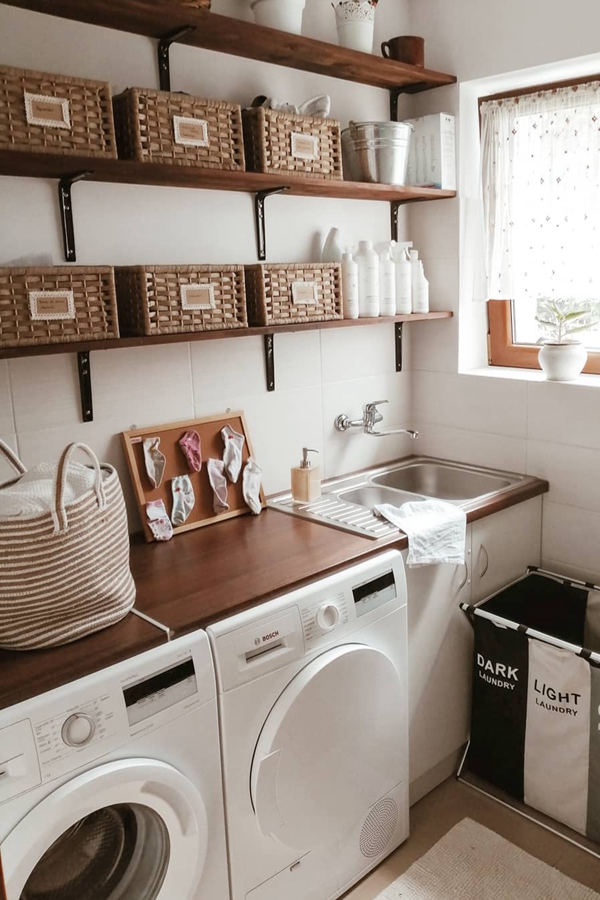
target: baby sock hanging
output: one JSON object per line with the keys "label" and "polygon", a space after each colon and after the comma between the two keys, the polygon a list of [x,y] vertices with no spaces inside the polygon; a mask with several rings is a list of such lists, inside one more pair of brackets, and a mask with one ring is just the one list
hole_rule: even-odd
{"label": "baby sock hanging", "polygon": [[162,481],[166,462],[166,458],[159,449],[160,441],[160,437],[152,437],[143,440],[143,450],[147,475],[153,488],[158,488]]}
{"label": "baby sock hanging", "polygon": [[213,501],[213,508],[216,515],[230,509],[229,505],[227,501],[227,481],[224,474],[224,460],[212,459],[207,460],[207,467],[209,479],[214,494]]}
{"label": "baby sock hanging", "polygon": [[179,444],[185,456],[189,466],[192,471],[199,472],[202,466],[201,443],[201,438],[197,431],[192,429],[185,432],[183,436],[179,439]]}
{"label": "baby sock hanging", "polygon": [[178,526],[184,524],[193,509],[195,498],[191,481],[188,474],[173,478],[171,484],[172,488],[173,504],[171,517],[173,525]]}
{"label": "baby sock hanging", "polygon": [[260,514],[262,508],[260,496],[260,490],[262,470],[253,458],[249,457],[243,472],[243,495],[245,503],[248,505],[252,513],[256,515]]}
{"label": "baby sock hanging", "polygon": [[230,425],[227,425],[221,429],[221,434],[225,445],[224,449],[223,460],[226,474],[232,483],[236,483],[240,474],[242,463],[242,449],[245,439],[243,435],[235,431]]}
{"label": "baby sock hanging", "polygon": [[149,527],[155,540],[158,541],[166,541],[173,537],[173,529],[164,505],[163,500],[156,500],[147,502],[145,509]]}

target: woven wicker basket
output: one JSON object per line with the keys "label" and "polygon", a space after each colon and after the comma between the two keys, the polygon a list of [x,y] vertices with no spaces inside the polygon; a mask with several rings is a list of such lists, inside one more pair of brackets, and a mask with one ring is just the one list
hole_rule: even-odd
{"label": "woven wicker basket", "polygon": [[120,157],[139,161],[182,165],[231,170],[245,170],[241,110],[239,106],[224,102],[207,100],[183,94],[133,88],[113,97],[113,104],[117,142]]}
{"label": "woven wicker basket", "polygon": [[327,179],[342,180],[342,165],[340,123],[335,120],[292,114],[259,107],[243,110],[244,139],[248,167],[254,171],[271,174],[290,173],[300,176]]}
{"label": "woven wicker basket", "polygon": [[278,325],[342,319],[341,268],[339,264],[323,263],[319,264],[277,264],[246,266],[246,290],[250,325]]}
{"label": "woven wicker basket", "polygon": [[109,84],[42,73],[0,65],[0,149],[98,157],[117,158]]}
{"label": "woven wicker basket", "polygon": [[107,339],[119,337],[113,269],[108,267],[79,267],[64,266],[49,268],[0,268],[0,348]]}
{"label": "woven wicker basket", "polygon": [[242,266],[189,265],[185,266],[150,266],[116,267],[115,274],[121,331],[129,335],[153,335],[246,328],[248,324],[245,299],[244,271]]}

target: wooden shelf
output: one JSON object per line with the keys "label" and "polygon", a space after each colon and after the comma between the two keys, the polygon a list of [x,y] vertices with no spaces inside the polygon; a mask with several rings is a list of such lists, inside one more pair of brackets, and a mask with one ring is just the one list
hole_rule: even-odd
{"label": "wooden shelf", "polygon": [[8,5],[158,39],[187,26],[193,26],[195,30],[180,41],[188,45],[301,70],[386,89],[399,89],[411,93],[455,83],[454,76],[385,59],[375,55],[350,50],[337,45],[267,28],[233,18],[186,7],[171,0],[3,0]]}
{"label": "wooden shelf", "polygon": [[401,315],[390,317],[350,319],[275,326],[263,326],[240,329],[151,336],[147,337],[123,337],[114,339],[8,348],[0,348],[0,359],[18,358],[42,355],[73,353],[178,343],[269,335],[284,333],[381,324],[386,323],[405,323],[446,319],[453,317],[452,311],[441,311],[422,314]]}
{"label": "wooden shelf", "polygon": [[285,172],[280,176],[249,172],[230,171],[164,164],[146,163],[124,160],[4,150],[0,150],[0,175],[59,179],[83,172],[91,173],[86,180],[97,182],[161,186],[256,193],[276,187],[286,187],[289,195],[345,199],[408,202],[453,198],[457,192],[445,190],[297,177]]}

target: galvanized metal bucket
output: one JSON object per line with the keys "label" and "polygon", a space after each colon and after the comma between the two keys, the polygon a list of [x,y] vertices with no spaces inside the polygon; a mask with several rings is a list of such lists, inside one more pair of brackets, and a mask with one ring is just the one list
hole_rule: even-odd
{"label": "galvanized metal bucket", "polygon": [[400,122],[350,122],[348,128],[343,130],[341,135],[344,173],[344,177],[348,180],[363,182],[402,185],[406,183],[410,138],[413,130],[412,125]]}

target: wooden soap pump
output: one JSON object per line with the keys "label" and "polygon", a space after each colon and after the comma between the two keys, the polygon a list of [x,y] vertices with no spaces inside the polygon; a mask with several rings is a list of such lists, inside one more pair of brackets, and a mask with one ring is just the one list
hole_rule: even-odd
{"label": "wooden soap pump", "polygon": [[311,452],[318,453],[318,451],[304,447],[302,450],[302,459],[299,465],[291,469],[291,490],[293,499],[298,502],[309,503],[318,499],[321,495],[321,486],[320,467],[313,467],[307,455]]}

